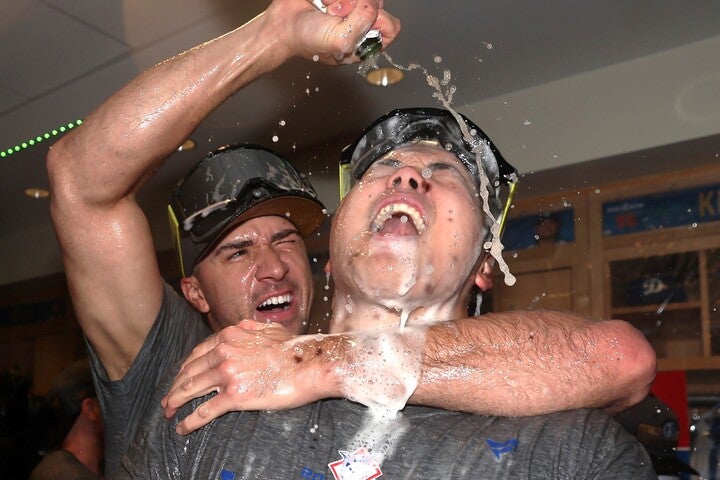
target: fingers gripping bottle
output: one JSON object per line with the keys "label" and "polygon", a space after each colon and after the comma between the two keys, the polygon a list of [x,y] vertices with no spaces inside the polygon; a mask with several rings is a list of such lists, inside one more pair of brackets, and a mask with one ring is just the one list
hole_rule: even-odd
{"label": "fingers gripping bottle", "polygon": [[[368,31],[360,42],[356,45],[354,53],[361,61],[365,61],[369,58],[378,55],[382,48],[382,37],[380,31],[375,29],[373,29]],[[312,5],[322,12],[326,12],[327,8],[322,2],[322,0],[312,0]]]}

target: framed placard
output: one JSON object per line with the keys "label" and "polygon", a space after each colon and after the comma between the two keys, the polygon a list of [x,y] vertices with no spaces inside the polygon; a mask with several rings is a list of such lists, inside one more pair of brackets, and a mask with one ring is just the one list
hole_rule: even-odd
{"label": "framed placard", "polygon": [[604,203],[602,208],[603,216],[603,235],[607,237],[673,227],[688,226],[720,220],[720,184],[705,186],[630,198]]}

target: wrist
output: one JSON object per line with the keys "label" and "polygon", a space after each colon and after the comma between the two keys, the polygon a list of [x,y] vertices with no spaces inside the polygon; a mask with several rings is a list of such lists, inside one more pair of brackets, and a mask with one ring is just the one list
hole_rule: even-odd
{"label": "wrist", "polygon": [[302,377],[312,385],[313,395],[316,399],[343,397],[343,379],[342,374],[349,363],[348,352],[351,347],[352,342],[346,335],[325,334],[299,336],[286,343],[292,367],[302,373],[298,377]]}
{"label": "wrist", "polygon": [[263,49],[272,48],[273,52],[273,57],[277,59],[277,66],[292,58],[307,56],[302,48],[304,37],[298,30],[302,28],[298,23],[298,15],[302,14],[303,9],[314,10],[309,3],[299,6],[290,1],[278,6],[275,1],[266,10],[253,20],[261,21],[261,32],[257,38]]}
{"label": "wrist", "polygon": [[344,356],[345,363],[336,365],[336,372],[342,396],[367,406],[377,414],[392,417],[405,406],[408,399],[414,392],[417,387],[421,372],[426,329],[406,327],[402,332],[395,328],[373,331],[355,332],[348,353]]}

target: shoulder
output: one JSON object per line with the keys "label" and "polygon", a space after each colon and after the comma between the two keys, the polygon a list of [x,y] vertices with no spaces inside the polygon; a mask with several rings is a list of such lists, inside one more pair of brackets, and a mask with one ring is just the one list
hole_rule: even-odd
{"label": "shoulder", "polygon": [[60,449],[46,454],[30,475],[29,480],[46,480],[61,478],[71,478],[81,480],[96,479],[98,477],[76,458],[73,454],[66,450]]}

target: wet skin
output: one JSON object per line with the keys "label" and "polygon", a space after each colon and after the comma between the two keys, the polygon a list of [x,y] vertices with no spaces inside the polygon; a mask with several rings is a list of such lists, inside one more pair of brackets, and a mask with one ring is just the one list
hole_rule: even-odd
{"label": "wet skin", "polygon": [[197,265],[192,277],[183,279],[183,289],[190,301],[202,312],[207,314],[211,328],[215,331],[247,319],[265,323],[274,322],[282,325],[294,333],[301,333],[304,329],[312,299],[313,289],[310,266],[303,240],[294,225],[286,219],[276,216],[266,216],[245,221],[222,239],[204,260]]}

